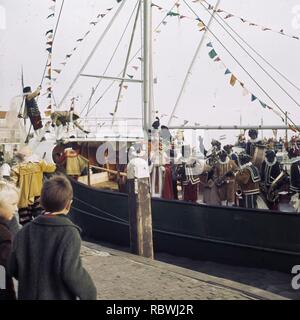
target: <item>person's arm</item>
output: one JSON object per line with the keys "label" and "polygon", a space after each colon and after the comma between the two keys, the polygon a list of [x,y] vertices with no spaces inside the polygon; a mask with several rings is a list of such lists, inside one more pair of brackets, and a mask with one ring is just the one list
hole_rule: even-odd
{"label": "person's arm", "polygon": [[61,273],[63,281],[72,293],[81,300],[97,300],[97,291],[95,286],[90,276],[87,271],[83,268],[81,259],[80,255],[81,239],[78,230],[73,229],[69,231],[66,246],[63,253],[62,262],[62,271]]}
{"label": "person's arm", "polygon": [[40,163],[42,170],[43,173],[51,173],[55,172],[56,168],[56,165],[53,163],[48,163],[44,160],[41,160]]}
{"label": "person's arm", "polygon": [[41,86],[39,86],[35,91],[27,95],[27,99],[30,100],[31,100],[39,95],[41,90]]}

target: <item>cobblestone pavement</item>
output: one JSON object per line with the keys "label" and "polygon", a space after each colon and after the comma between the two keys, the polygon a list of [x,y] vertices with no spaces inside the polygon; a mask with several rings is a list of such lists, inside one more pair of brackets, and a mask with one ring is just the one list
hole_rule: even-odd
{"label": "cobblestone pavement", "polygon": [[292,275],[279,272],[262,269],[240,267],[214,263],[215,262],[197,261],[185,258],[174,257],[170,255],[159,253],[156,258],[165,262],[170,263],[199,272],[230,280],[252,286],[281,296],[289,299],[298,300],[300,299],[300,290],[295,290],[291,288]]}
{"label": "cobblestone pavement", "polygon": [[[216,277],[200,272],[158,261],[143,258],[110,248],[84,242],[82,249],[82,257],[84,265],[91,275],[98,289],[98,299],[105,300],[127,300],[131,299],[136,300],[164,300],[197,300],[201,299],[206,300],[244,300],[267,299],[283,299],[283,297],[259,289],[222,278]],[[164,260],[170,260],[171,256],[164,256]],[[182,261],[183,265],[187,261]]]}

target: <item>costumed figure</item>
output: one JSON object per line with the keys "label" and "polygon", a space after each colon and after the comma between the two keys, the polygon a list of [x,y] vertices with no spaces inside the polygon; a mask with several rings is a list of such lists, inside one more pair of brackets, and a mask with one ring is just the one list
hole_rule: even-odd
{"label": "costumed figure", "polygon": [[[268,150],[267,152],[266,150],[266,157],[262,164],[261,173],[261,181],[262,189],[267,201],[266,202],[269,208],[277,211],[279,202],[278,198],[279,197],[275,198],[271,196],[271,193],[274,194],[274,182],[279,175],[280,175],[282,170],[281,169],[280,165],[276,157],[276,153],[272,150]],[[271,188],[272,185],[272,190]]]}
{"label": "costumed figure", "polygon": [[260,193],[259,183],[261,180],[258,168],[253,165],[250,161],[251,159],[249,155],[244,153],[239,154],[240,169],[236,175],[236,181],[241,190],[244,202],[244,208],[257,208],[257,198]]}
{"label": "costumed figure", "polygon": [[163,189],[164,178],[165,164],[167,164],[169,160],[166,153],[162,151],[159,141],[156,143],[152,142],[151,147],[152,148],[150,153],[149,162],[150,167],[149,167],[151,183],[151,195],[154,197],[162,197]]}
{"label": "costumed figure", "polygon": [[173,138],[168,128],[168,127],[161,125],[160,137],[162,152],[165,156],[164,172],[163,179],[163,187],[162,198],[168,200],[178,199],[177,184],[177,174],[175,164],[175,155],[173,143]]}
{"label": "costumed figure", "polygon": [[300,157],[299,153],[297,149],[291,148],[288,152],[289,159],[291,160],[290,181],[290,190],[293,195],[291,199],[291,202],[297,212],[300,212]]}
{"label": "costumed figure", "polygon": [[183,201],[196,202],[198,201],[199,190],[200,176],[204,171],[205,169],[205,162],[203,159],[202,161],[197,158],[195,154],[192,153],[189,145],[183,146],[182,154],[183,156],[181,160],[182,161],[181,174],[182,185],[183,193]]}
{"label": "costumed figure", "polygon": [[52,113],[51,112],[52,127],[55,127],[55,135],[57,140],[61,140],[63,137],[63,133],[66,126],[71,123],[76,127],[86,134],[89,134],[89,131],[86,130],[80,126],[77,120],[79,119],[79,115],[75,113],[71,110],[72,111],[56,111]]}
{"label": "costumed figure", "polygon": [[31,87],[28,86],[23,89],[23,91],[25,98],[25,107],[23,113],[21,111],[18,117],[20,118],[24,118],[25,120],[28,116],[29,118],[32,126],[37,136],[41,135],[40,134],[40,131],[43,127],[41,116],[36,99],[35,98],[40,95],[41,87],[40,85],[36,90],[36,91],[32,92]]}
{"label": "costumed figure", "polygon": [[216,178],[215,183],[218,189],[218,193],[221,201],[221,204],[225,206],[233,206],[235,202],[235,194],[236,190],[235,185],[235,173],[238,169],[238,167],[234,161],[229,159],[227,152],[223,150],[219,154],[219,160],[215,167],[215,174]]}
{"label": "costumed figure", "polygon": [[15,165],[12,169],[12,179],[20,190],[20,198],[18,203],[20,224],[24,225],[29,222],[35,217],[41,214],[42,210],[39,203],[39,199],[41,192],[43,181],[43,173],[51,173],[55,172],[57,166],[53,163],[48,163],[44,160],[40,160],[37,155],[33,155],[31,149],[28,147],[24,147],[17,153],[17,158],[19,159],[19,163]]}
{"label": "costumed figure", "polygon": [[260,170],[261,170],[261,166],[263,161],[264,161],[265,156],[265,152],[266,146],[263,142],[258,139],[258,131],[255,129],[250,129],[248,133],[250,140],[247,142],[246,147],[246,152],[251,158],[252,163]]}
{"label": "costumed figure", "polygon": [[237,152],[236,154],[233,150],[233,145],[225,145],[223,148],[227,153],[230,160],[233,160],[236,164],[237,166],[238,164],[238,157]]}
{"label": "costumed figure", "polygon": [[75,149],[74,151],[71,147],[64,149],[64,154],[62,159],[60,159],[60,164],[64,163],[66,171],[65,171],[68,176],[70,176],[76,180],[83,174],[84,170],[86,170],[88,166],[88,159],[87,159],[81,155]]}

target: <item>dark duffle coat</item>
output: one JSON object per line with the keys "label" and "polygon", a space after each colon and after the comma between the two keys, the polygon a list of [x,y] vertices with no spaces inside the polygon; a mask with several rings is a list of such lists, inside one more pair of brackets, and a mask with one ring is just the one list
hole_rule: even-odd
{"label": "dark duffle coat", "polygon": [[[0,264],[1,268],[0,272],[1,272],[0,276],[6,277],[5,278],[5,290],[1,285],[0,292],[0,300],[15,300],[16,298],[13,282],[12,278],[8,275],[7,270],[7,265],[10,253],[12,246],[12,234],[9,228],[8,224],[9,222],[0,217]],[[4,279],[0,279],[2,285]],[[4,274],[3,271],[3,267],[4,269]]]}
{"label": "dark duffle coat", "polygon": [[91,278],[82,265],[80,254],[81,241],[80,234],[80,229],[70,221],[68,217],[64,215],[44,215],[37,218],[26,226],[16,235],[8,268],[11,275],[15,277],[19,282],[18,289],[18,299],[23,300],[72,300],[76,299],[87,300],[96,300],[96,288]]}

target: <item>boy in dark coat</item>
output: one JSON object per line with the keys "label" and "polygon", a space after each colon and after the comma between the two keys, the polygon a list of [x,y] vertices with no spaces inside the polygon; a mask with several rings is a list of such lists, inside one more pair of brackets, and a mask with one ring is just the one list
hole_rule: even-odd
{"label": "boy in dark coat", "polygon": [[41,204],[46,211],[46,213],[25,226],[17,235],[14,241],[12,253],[9,265],[9,272],[19,281],[18,290],[18,299],[25,300],[73,300],[77,299],[86,300],[92,300],[96,299],[96,289],[92,280],[87,271],[83,268],[80,256],[81,239],[80,236],[80,229],[69,220],[67,216],[71,206],[73,195],[73,189],[68,179],[62,176],[57,176],[44,183],[41,196]]}
{"label": "boy in dark coat", "polygon": [[4,181],[0,181],[0,300],[15,300],[16,298],[13,281],[9,275],[7,271],[7,266],[10,253],[12,246],[12,242],[15,231],[12,232],[10,228],[11,222],[14,217],[14,214],[17,210],[17,206],[19,198],[19,192],[14,185]]}

